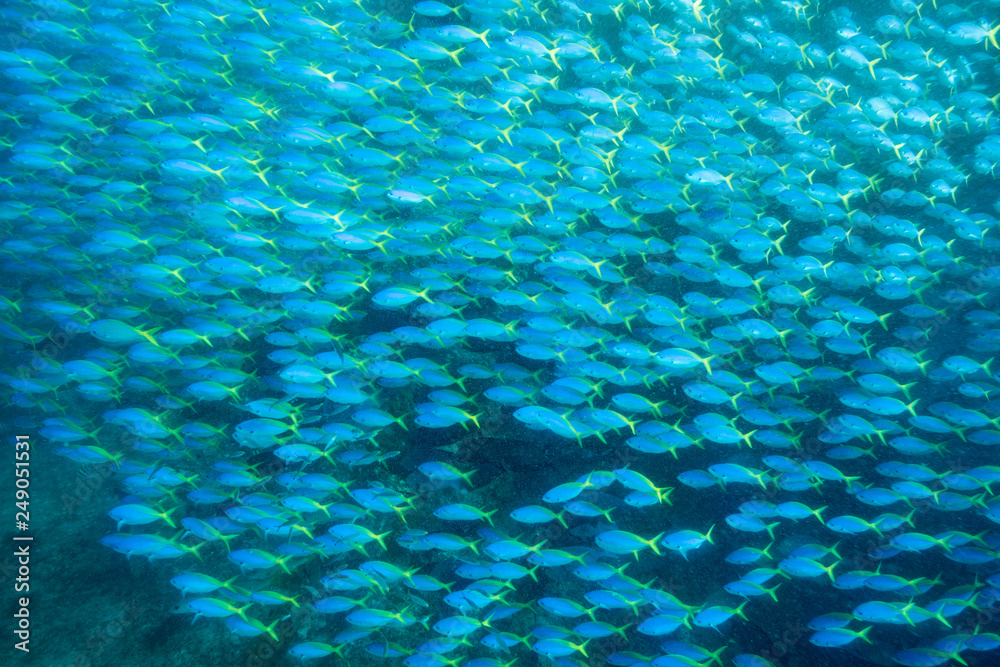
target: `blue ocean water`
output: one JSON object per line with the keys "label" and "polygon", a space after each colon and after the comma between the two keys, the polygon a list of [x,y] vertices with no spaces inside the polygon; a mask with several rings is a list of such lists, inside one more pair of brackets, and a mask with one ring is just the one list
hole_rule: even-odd
{"label": "blue ocean water", "polygon": [[31,536],[30,582],[5,574],[31,621],[12,619],[11,661],[48,666],[367,664],[482,667],[543,664],[634,667],[997,664],[998,516],[997,296],[1000,4],[776,2],[542,0],[247,2],[92,2],[41,0],[1,6],[0,305],[2,424],[15,463],[29,440],[31,520],[13,524],[12,538]]}

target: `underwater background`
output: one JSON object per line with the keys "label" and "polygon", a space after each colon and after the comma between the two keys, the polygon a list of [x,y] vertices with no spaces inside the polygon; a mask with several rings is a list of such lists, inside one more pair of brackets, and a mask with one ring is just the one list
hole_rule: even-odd
{"label": "underwater background", "polygon": [[[329,664],[486,667],[543,664],[640,666],[1000,665],[1000,497],[994,496],[1000,428],[999,209],[1000,2],[882,2],[545,0],[242,2],[11,0],[0,5],[0,427],[15,459],[15,435],[30,440],[30,524],[4,534],[31,537],[30,653],[12,646],[4,664],[60,666]],[[1,579],[15,589],[15,558],[6,557]]]}

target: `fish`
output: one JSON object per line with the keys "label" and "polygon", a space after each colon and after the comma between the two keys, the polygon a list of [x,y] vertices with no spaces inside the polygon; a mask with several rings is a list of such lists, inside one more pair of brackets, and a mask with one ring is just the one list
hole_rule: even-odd
{"label": "fish", "polygon": [[[0,52],[0,273],[0,390],[15,431],[41,436],[36,458],[55,456],[112,482],[80,535],[117,558],[176,561],[143,582],[182,596],[176,609],[228,629],[236,646],[265,642],[295,660],[397,660],[411,666],[509,665],[534,653],[567,665],[595,659],[618,665],[794,664],[823,652],[872,651],[903,665],[988,664],[1000,641],[974,619],[992,609],[999,506],[991,447],[1000,443],[997,229],[1000,140],[996,1],[834,7],[809,2],[432,0],[412,3],[207,1],[123,4],[17,0],[0,13],[9,40]],[[181,630],[161,644],[207,664],[212,651]],[[808,645],[787,640],[786,627],[809,627]],[[738,627],[749,622],[781,655]],[[298,606],[322,614],[322,624],[307,623]],[[919,625],[921,633],[895,634],[892,625]]]}

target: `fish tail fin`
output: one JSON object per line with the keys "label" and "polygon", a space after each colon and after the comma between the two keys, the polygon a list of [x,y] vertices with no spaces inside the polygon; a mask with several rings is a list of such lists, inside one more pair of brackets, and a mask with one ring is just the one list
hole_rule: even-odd
{"label": "fish tail fin", "polygon": [[706,657],[711,658],[711,662],[717,663],[721,667],[723,666],[720,656],[729,648],[729,644],[726,644],[715,651],[710,653]]}
{"label": "fish tail fin", "polygon": [[269,625],[264,627],[264,632],[272,638],[276,643],[280,643],[280,640],[275,630],[279,623],[280,623],[288,617],[284,617],[276,620]]}
{"label": "fish tail fin", "polygon": [[556,58],[556,54],[558,53],[558,49],[546,49],[546,51],[556,68],[561,71],[563,69]]}
{"label": "fish tail fin", "polygon": [[199,552],[200,548],[208,542],[202,542],[202,543],[192,546],[178,545],[183,548],[183,550],[194,555],[198,560],[202,561],[204,560]]}
{"label": "fish tail fin", "polygon": [[221,169],[217,170],[213,170],[207,167],[207,170],[218,177],[223,183],[227,183],[223,175],[222,176],[223,172],[227,170],[230,166],[226,166]]}
{"label": "fish tail fin", "polygon": [[877,79],[874,72],[874,67],[878,62],[882,61],[882,58],[877,58],[868,62],[868,67],[873,79]]}
{"label": "fish tail fin", "polygon": [[241,608],[236,609],[235,613],[243,620],[249,624],[250,622],[246,615],[246,610],[250,608],[254,604],[252,602]]}
{"label": "fish tail fin", "polygon": [[234,593],[232,584],[238,579],[241,578],[237,575],[226,581],[222,583],[221,587]]}
{"label": "fish tail fin", "polygon": [[712,360],[716,358],[716,355],[712,355],[708,357],[700,359],[701,363],[705,366],[706,370],[709,375],[713,374],[710,363]]}
{"label": "fish tail fin", "polygon": [[768,533],[772,540],[774,540],[774,536],[773,531],[774,528],[780,526],[780,522],[774,522],[770,524],[766,524],[766,529]]}
{"label": "fish tail fin", "polygon": [[145,338],[155,346],[160,346],[160,343],[155,340],[154,335],[163,327],[155,327],[155,328],[144,331],[137,329],[136,328],[136,332],[140,335]]}
{"label": "fish tail fin", "polygon": [[783,235],[776,240],[775,240],[773,244],[775,248],[780,255],[784,255],[784,251],[781,248],[781,242],[785,239],[787,235]]}

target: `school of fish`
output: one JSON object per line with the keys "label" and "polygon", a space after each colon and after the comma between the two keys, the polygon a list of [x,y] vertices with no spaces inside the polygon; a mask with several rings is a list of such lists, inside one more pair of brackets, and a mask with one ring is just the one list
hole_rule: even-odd
{"label": "school of fish", "polygon": [[[0,9],[7,44],[0,53],[1,392],[19,430],[82,466],[109,468],[121,494],[99,543],[127,557],[156,561],[182,612],[242,638],[275,642],[284,662],[403,664],[409,667],[609,664],[623,667],[806,664],[989,665],[1000,659],[1000,499],[991,489],[1000,479],[1000,297],[1000,46],[1000,0],[852,3],[790,0],[643,0],[289,1],[11,0]],[[807,638],[783,649],[769,618],[792,606],[806,611]],[[514,466],[483,468],[515,451]]]}

